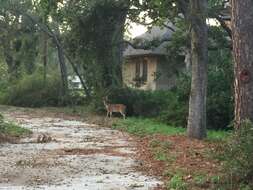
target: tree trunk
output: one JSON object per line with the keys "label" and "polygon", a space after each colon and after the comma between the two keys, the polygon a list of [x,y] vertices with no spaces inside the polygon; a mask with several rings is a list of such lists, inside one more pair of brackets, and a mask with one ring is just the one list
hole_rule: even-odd
{"label": "tree trunk", "polygon": [[207,36],[208,38],[207,31],[206,19],[207,9],[207,0],[190,0],[190,12],[191,34],[191,43],[192,65],[192,72],[191,91],[189,105],[189,113],[187,129],[188,137],[198,139],[202,139],[206,137],[206,107],[207,85],[207,67],[208,57]]}
{"label": "tree trunk", "polygon": [[44,71],[43,76],[44,74],[43,79],[44,77],[43,81],[44,79],[44,84],[46,84],[47,72],[47,68],[48,52],[48,39],[47,34],[44,33],[43,36],[43,63]]}
{"label": "tree trunk", "polygon": [[253,73],[253,0],[245,0],[241,1],[237,0],[232,0],[232,26],[233,44],[234,60],[235,64],[234,68],[235,80],[235,126],[238,129],[243,120],[248,119],[253,120],[253,77],[252,79]]}
{"label": "tree trunk", "polygon": [[67,74],[67,70],[65,61],[64,52],[60,43],[58,39],[56,38],[55,37],[55,42],[57,47],[58,55],[59,62],[60,66],[61,73],[62,83],[62,95],[65,96],[67,94],[68,90],[68,85]]}
{"label": "tree trunk", "polygon": [[82,86],[84,90],[84,92],[86,95],[86,97],[90,99],[91,97],[91,96],[90,92],[83,79],[76,65],[75,64],[67,54],[65,52],[65,56],[71,65],[73,70],[80,80]]}
{"label": "tree trunk", "polygon": [[112,71],[114,80],[113,81],[113,85],[116,86],[122,86],[122,72],[123,54],[124,48],[122,43],[119,42],[122,42],[124,40],[125,22],[126,21],[127,11],[122,11],[118,18],[115,22],[116,22],[116,25],[112,41],[112,49],[113,69]]}
{"label": "tree trunk", "polygon": [[63,96],[67,95],[68,91],[68,76],[66,63],[65,61],[64,50],[59,37],[60,35],[60,30],[58,25],[57,24],[56,30],[56,34],[54,34],[51,30],[51,34],[53,38],[53,40],[56,45],[58,53],[58,57],[60,66],[62,82],[62,94]]}

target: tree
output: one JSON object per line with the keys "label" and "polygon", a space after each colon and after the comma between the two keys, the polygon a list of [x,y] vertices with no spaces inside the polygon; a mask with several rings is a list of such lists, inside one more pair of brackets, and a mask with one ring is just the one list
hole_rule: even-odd
{"label": "tree", "polygon": [[232,0],[232,24],[233,46],[234,60],[235,64],[234,68],[235,80],[235,124],[236,128],[239,128],[241,123],[246,119],[253,121],[253,60],[253,4],[253,0],[243,0],[245,1]]}
{"label": "tree", "polygon": [[[62,83],[62,95],[65,96],[68,92],[67,70],[67,65],[66,67],[64,52],[62,44],[60,37],[60,31],[58,23],[53,22],[55,30],[52,30],[49,24],[45,23],[44,19],[39,16],[32,11],[28,11],[37,7],[27,0],[26,2],[30,5],[32,6],[27,9],[26,6],[28,5],[21,3],[23,2],[15,1],[6,1],[6,5],[5,3],[2,9],[8,11],[9,13],[14,14],[20,15],[20,17],[29,21],[29,24],[32,24],[32,26],[37,28],[43,32],[43,37],[46,35],[51,38],[58,51],[58,58],[60,67]],[[56,7],[57,2],[55,2],[51,5],[55,5],[54,9],[57,9],[57,5]],[[45,63],[44,61],[44,65],[45,67]]]}
{"label": "tree", "polygon": [[113,87],[118,87],[122,86],[121,67],[123,50],[122,45],[123,37],[125,29],[125,22],[129,7],[129,1],[122,0],[118,1],[112,0],[107,1],[103,0],[82,0],[74,3],[68,0],[63,9],[63,13],[68,27],[64,33],[66,50],[74,62],[79,63],[77,67],[87,83],[89,88],[94,90],[93,92],[103,91],[108,88]]}
{"label": "tree", "polygon": [[[11,79],[17,79],[21,74],[23,72],[30,74],[34,71],[35,67],[34,63],[38,52],[37,45],[38,37],[37,32],[35,27],[30,25],[29,21],[20,14],[18,13],[14,13],[6,9],[6,1],[1,2],[0,9],[0,32],[1,30],[0,39],[0,48],[2,48],[3,55],[6,63],[8,67],[8,72]],[[24,4],[24,9],[27,10],[30,8],[30,2],[26,0],[26,4]]]}
{"label": "tree", "polygon": [[206,107],[207,85],[207,69],[208,47],[208,40],[206,20],[207,8],[207,0],[190,0],[190,15],[191,37],[191,46],[192,68],[192,77],[190,98],[189,105],[189,114],[188,118],[187,131],[188,137],[193,138],[202,139],[206,137]]}

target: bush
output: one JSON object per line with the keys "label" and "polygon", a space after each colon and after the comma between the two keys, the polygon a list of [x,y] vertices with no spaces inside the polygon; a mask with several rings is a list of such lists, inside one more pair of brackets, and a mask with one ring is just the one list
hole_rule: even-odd
{"label": "bush", "polygon": [[186,122],[187,112],[187,107],[185,103],[179,101],[179,96],[175,92],[171,91],[146,91],[127,88],[119,88],[117,89],[113,89],[110,91],[109,100],[111,100],[111,103],[121,103],[127,106],[127,116],[148,117],[155,118],[165,123],[176,126],[185,126]]}
{"label": "bush", "polygon": [[209,51],[208,77],[208,85],[207,108],[207,122],[208,128],[219,129],[226,129],[229,125],[233,118],[233,107],[234,109],[233,100],[233,80],[234,82],[233,73],[233,66],[231,52],[230,50],[221,48],[215,51]]}
{"label": "bush", "polygon": [[225,164],[225,170],[229,172],[227,172],[229,179],[232,177],[234,183],[236,184],[243,183],[246,185],[250,185],[250,182],[253,188],[253,164],[252,160],[253,156],[253,124],[249,121],[244,121],[241,126],[241,128],[236,131],[229,139],[227,143],[224,147],[225,147],[224,152],[222,152],[222,158]]}
{"label": "bush", "polygon": [[0,113],[0,143],[2,142],[9,141],[9,137],[22,137],[20,136],[31,134],[31,131],[27,129],[22,128],[19,126],[15,124],[6,122],[5,123],[4,118]]}
{"label": "bush", "polygon": [[[225,76],[230,74],[226,71],[221,68],[214,70],[213,66],[209,66],[208,81],[207,108],[207,127],[210,129],[228,129],[228,127],[233,118],[233,100],[232,95],[233,91],[232,84],[233,78],[230,76]],[[175,95],[178,97],[179,106],[184,105],[184,107],[178,107],[179,110],[182,109],[179,113],[183,113],[188,112],[188,105],[190,90],[190,75],[186,75],[182,74],[178,79],[178,86],[173,90]],[[180,117],[180,115],[175,115],[172,117]],[[230,75],[233,72],[231,71]]]}
{"label": "bush", "polygon": [[18,106],[32,107],[36,107],[49,105],[54,106],[59,105],[62,98],[60,93],[61,91],[61,85],[60,80],[58,77],[48,76],[46,84],[44,84],[43,75],[39,73],[35,73],[31,75],[26,75],[21,79],[17,81],[14,83],[9,84],[9,86],[5,89],[4,93],[2,90],[1,100],[0,98],[2,104],[6,104]]}

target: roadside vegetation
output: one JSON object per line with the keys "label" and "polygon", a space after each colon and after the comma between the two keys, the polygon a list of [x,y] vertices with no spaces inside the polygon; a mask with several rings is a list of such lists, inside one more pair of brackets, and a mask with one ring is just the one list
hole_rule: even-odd
{"label": "roadside vegetation", "polygon": [[[230,131],[226,131],[208,130],[208,136],[205,141],[193,140],[188,139],[186,135],[186,129],[165,124],[151,119],[135,118],[129,118],[125,120],[116,120],[112,126],[115,129],[122,130],[139,137],[139,143],[140,159],[144,160],[144,167],[139,170],[148,171],[153,171],[156,175],[160,175],[166,182],[166,189],[170,190],[174,190],[217,189],[231,189],[250,190],[253,177],[251,159],[253,155],[252,147],[253,143],[252,135],[253,127],[250,122],[246,122],[244,127],[237,133]],[[151,168],[145,167],[153,165]]]}
{"label": "roadside vegetation", "polygon": [[[155,120],[142,118],[129,118],[125,120],[120,120],[113,124],[113,128],[125,131],[131,134],[133,134],[139,136],[144,136],[157,134],[160,135],[186,135],[186,128],[179,127],[168,125],[164,123]],[[206,140],[209,141],[224,141],[229,137],[232,132],[233,131],[212,130],[208,130],[208,136]]]}
{"label": "roadside vegetation", "polygon": [[17,140],[17,139],[28,135],[32,132],[27,129],[25,129],[15,124],[9,122],[5,122],[4,119],[4,118],[0,113],[0,142],[4,142],[13,141]]}

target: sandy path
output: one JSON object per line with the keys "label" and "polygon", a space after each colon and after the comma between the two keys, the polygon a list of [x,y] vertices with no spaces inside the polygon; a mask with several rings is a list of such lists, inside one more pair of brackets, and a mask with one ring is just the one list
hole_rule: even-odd
{"label": "sandy path", "polygon": [[[4,144],[0,145],[0,190],[29,190],[36,189],[59,190],[131,190],[131,189],[142,190],[154,189],[161,182],[153,176],[147,176],[135,171],[134,167],[139,163],[134,159],[135,151],[135,144],[131,138],[121,132],[88,124],[84,122],[80,121],[48,116],[39,116],[30,111],[29,113],[22,109],[14,109],[1,112],[8,120],[14,121],[35,132],[31,137],[22,140],[17,144]],[[47,132],[55,141],[47,143],[36,143],[37,135]]]}

